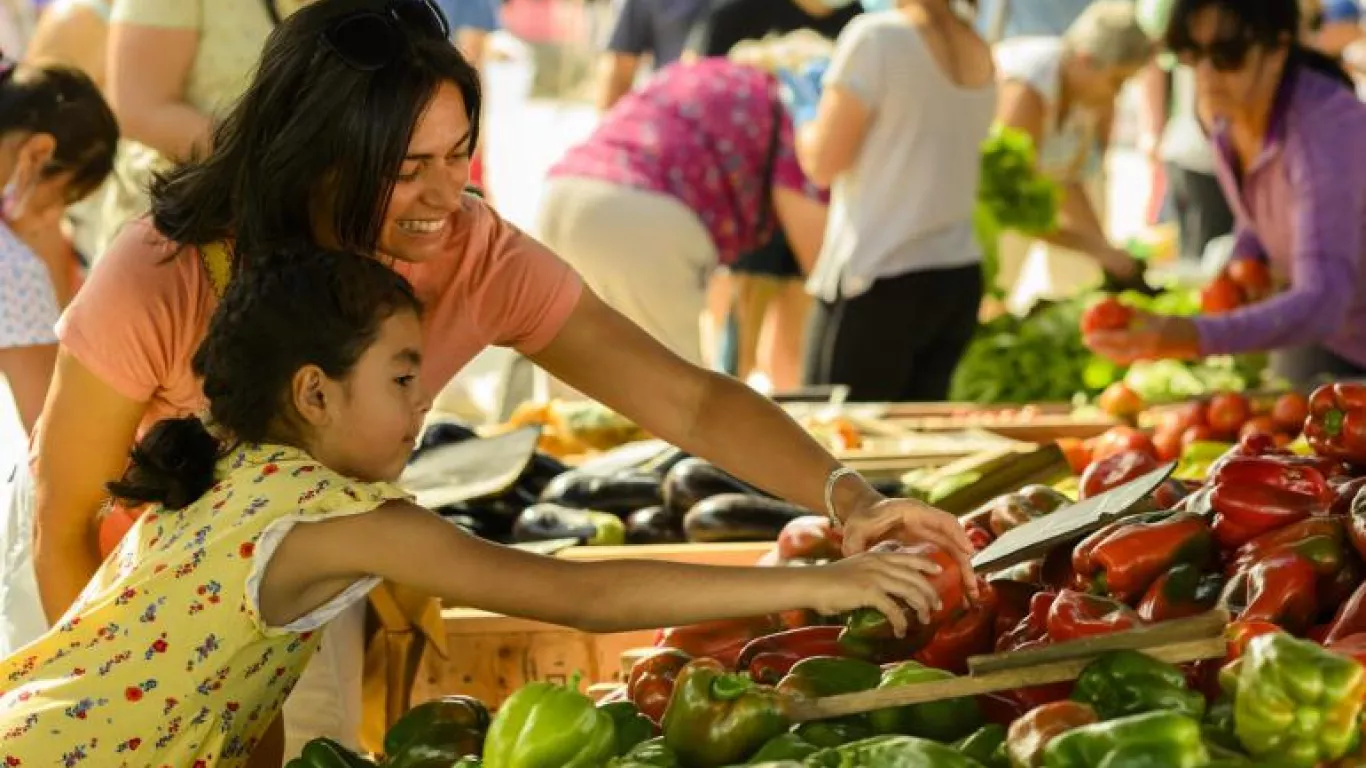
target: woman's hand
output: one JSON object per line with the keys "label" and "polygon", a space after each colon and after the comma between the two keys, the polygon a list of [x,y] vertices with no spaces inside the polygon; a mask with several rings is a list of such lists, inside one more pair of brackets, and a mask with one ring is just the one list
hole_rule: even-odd
{"label": "woman's hand", "polygon": [[1143,272],[1143,264],[1126,250],[1108,246],[1097,252],[1095,257],[1105,273],[1118,281],[1126,283],[1133,281],[1140,277]]}
{"label": "woman's hand", "polygon": [[913,610],[924,625],[929,623],[932,612],[939,608],[940,598],[924,574],[938,574],[940,566],[923,556],[898,552],[871,551],[829,565],[810,569],[804,574],[812,579],[812,609],[824,615],[834,615],[865,607],[875,608],[887,616],[899,638],[908,630],[903,605]]}
{"label": "woman's hand", "polygon": [[1089,349],[1122,365],[1127,365],[1140,360],[1163,359],[1192,359],[1200,357],[1200,343],[1198,331],[1194,321],[1190,318],[1158,315],[1135,311],[1130,327],[1125,330],[1096,332],[1086,336],[1084,342]]}
{"label": "woman's hand", "polygon": [[916,500],[881,498],[873,502],[859,506],[844,519],[844,553],[851,555],[863,552],[873,545],[885,540],[897,540],[905,543],[928,542],[938,546],[957,560],[969,596],[977,597],[977,581],[970,561],[975,550],[964,529],[955,516]]}

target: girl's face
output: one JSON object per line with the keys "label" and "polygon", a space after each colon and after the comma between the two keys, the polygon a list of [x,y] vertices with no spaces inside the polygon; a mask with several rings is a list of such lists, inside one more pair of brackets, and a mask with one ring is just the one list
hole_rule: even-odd
{"label": "girl's face", "polygon": [[361,356],[348,376],[340,381],[323,378],[315,388],[296,384],[296,396],[306,400],[295,404],[312,424],[313,439],[306,446],[317,459],[337,472],[367,481],[393,481],[399,477],[413,450],[432,400],[419,384],[421,329],[419,318],[410,310],[401,310],[385,320],[374,343]]}
{"label": "girl's face", "polygon": [[458,210],[469,178],[471,151],[471,128],[463,98],[458,88],[443,82],[417,123],[384,216],[379,245],[381,253],[405,262],[422,263],[440,258],[446,253],[455,228],[454,215]]}
{"label": "girl's face", "polygon": [[1189,65],[1195,71],[1197,96],[1202,110],[1213,116],[1224,118],[1255,108],[1265,108],[1272,100],[1283,69],[1287,46],[1269,49],[1246,40],[1239,35],[1234,19],[1215,5],[1201,10],[1192,16],[1189,25],[1189,34],[1192,44],[1189,50],[1175,51],[1182,63]]}

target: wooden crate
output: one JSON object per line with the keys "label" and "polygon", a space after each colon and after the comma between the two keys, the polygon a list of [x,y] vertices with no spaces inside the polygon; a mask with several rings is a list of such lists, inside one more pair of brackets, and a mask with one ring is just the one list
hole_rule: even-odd
{"label": "wooden crate", "polygon": [[[564,682],[579,672],[584,690],[591,684],[618,682],[622,679],[621,658],[626,651],[653,644],[654,630],[597,635],[548,624],[463,608],[451,607],[443,611],[449,654],[444,660],[429,652],[421,668],[413,695],[414,703],[449,694],[463,694],[478,697],[490,706],[497,706],[521,686],[534,681]],[[771,548],[772,543],[748,543],[740,544],[697,544],[618,547],[577,547],[557,555],[570,560],[647,559],[714,565],[752,565]]]}

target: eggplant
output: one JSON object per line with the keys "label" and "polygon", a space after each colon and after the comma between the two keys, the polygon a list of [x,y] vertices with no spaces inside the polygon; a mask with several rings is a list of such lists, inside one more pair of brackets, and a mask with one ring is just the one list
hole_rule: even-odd
{"label": "eggplant", "polygon": [[671,514],[662,506],[653,506],[638,510],[630,514],[626,520],[626,540],[628,544],[661,544],[680,543],[686,540],[683,531],[680,518]]}
{"label": "eggplant", "polygon": [[680,461],[666,474],[663,486],[663,504],[670,513],[681,518],[700,502],[710,497],[725,494],[745,494],[762,497],[767,495],[702,459],[693,457]]}
{"label": "eggplant", "polygon": [[510,537],[515,519],[503,514],[492,514],[477,506],[451,505],[436,510],[443,518],[465,529],[474,535],[487,540],[502,542],[507,541]]}
{"label": "eggplant", "polygon": [[623,517],[638,509],[661,504],[662,498],[659,477],[647,473],[631,472],[608,476],[594,475],[576,471],[571,471],[562,474],[550,482],[540,494],[539,501],[570,507],[611,513]]}
{"label": "eggplant", "polygon": [[780,500],[743,494],[722,494],[707,498],[695,505],[684,517],[684,530],[688,541],[700,543],[766,541],[775,541],[784,527],[795,518],[816,514],[809,510]]}
{"label": "eggplant", "polygon": [[550,503],[541,503],[527,508],[519,515],[513,528],[513,541],[519,543],[568,538],[578,539],[583,544],[597,546],[618,546],[625,543],[625,526],[617,516],[608,513],[570,508]]}
{"label": "eggplant", "polygon": [[538,452],[534,454],[527,467],[517,481],[520,486],[526,488],[533,494],[539,497],[547,485],[557,477],[567,472],[568,468],[563,463],[552,457]]}

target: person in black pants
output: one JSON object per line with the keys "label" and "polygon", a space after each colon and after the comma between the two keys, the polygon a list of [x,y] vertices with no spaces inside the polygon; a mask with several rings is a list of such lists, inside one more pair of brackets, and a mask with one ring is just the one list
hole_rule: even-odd
{"label": "person in black pants", "polygon": [[831,40],[835,39],[849,22],[864,10],[857,0],[718,0],[696,31],[698,38],[693,48],[701,55],[711,57],[728,55],[733,47],[744,40],[761,40],[771,35],[781,35],[801,29],[810,29]]}

